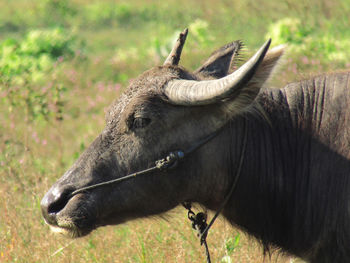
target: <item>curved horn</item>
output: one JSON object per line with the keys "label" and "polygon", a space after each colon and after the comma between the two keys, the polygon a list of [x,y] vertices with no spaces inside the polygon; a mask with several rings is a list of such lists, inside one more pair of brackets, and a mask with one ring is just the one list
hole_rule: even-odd
{"label": "curved horn", "polygon": [[191,80],[182,80],[178,79],[170,81],[165,88],[165,94],[172,103],[179,105],[207,105],[229,97],[234,93],[240,90],[240,88],[249,82],[258,67],[262,61],[271,43],[271,39],[269,39],[256,53],[253,57],[250,58],[247,62],[234,72],[227,76],[219,79],[199,81]]}
{"label": "curved horn", "polygon": [[188,33],[188,29],[187,28],[182,32],[181,32],[172,50],[169,55],[165,61],[163,65],[178,65],[178,63],[179,63],[182,50],[183,47]]}

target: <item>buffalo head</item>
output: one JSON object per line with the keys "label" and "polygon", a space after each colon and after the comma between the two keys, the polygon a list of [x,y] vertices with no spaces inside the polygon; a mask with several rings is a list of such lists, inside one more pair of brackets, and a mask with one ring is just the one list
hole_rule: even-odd
{"label": "buffalo head", "polygon": [[270,41],[266,42],[252,58],[234,72],[230,73],[232,59],[237,55],[241,47],[241,43],[237,41],[227,45],[215,52],[200,68],[193,72],[186,70],[178,65],[182,48],[187,34],[187,30],[182,32],[170,55],[162,66],[155,67],[145,72],[133,81],[121,96],[110,107],[106,117],[106,125],[103,131],[85,151],[75,163],[51,188],[42,199],[41,206],[46,223],[54,230],[76,237],[85,235],[99,226],[117,224],[133,219],[159,214],[169,210],[186,200],[197,202],[213,209],[222,199],[228,187],[226,179],[219,176],[222,172],[216,153],[222,146],[219,137],[202,147],[182,162],[175,169],[167,171],[158,171],[115,184],[98,188],[72,195],[73,191],[83,187],[121,177],[154,165],[154,161],[160,158],[170,151],[189,148],[196,142],[222,128],[236,116],[249,109],[263,84],[269,76],[276,62],[283,52],[283,48],[277,48],[268,52]]}

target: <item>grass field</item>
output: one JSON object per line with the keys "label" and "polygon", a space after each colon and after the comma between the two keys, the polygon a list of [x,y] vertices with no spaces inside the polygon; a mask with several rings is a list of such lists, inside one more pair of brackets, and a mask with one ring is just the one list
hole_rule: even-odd
{"label": "grass field", "polygon": [[[289,51],[279,74],[270,82],[276,86],[326,71],[342,70],[350,67],[350,37],[349,24],[350,2],[346,0],[262,1],[221,1],[199,0],[191,1],[179,0],[161,1],[141,0],[121,1],[103,0],[99,1],[67,0],[1,0],[0,5],[0,227],[0,262],[204,262],[204,252],[187,220],[185,210],[179,207],[162,218],[139,220],[118,226],[101,228],[84,238],[73,240],[51,234],[41,217],[40,201],[45,193],[101,131],[104,125],[104,110],[123,90],[131,79],[152,66],[161,64],[178,32],[188,26],[190,31],[181,62],[183,66],[194,69],[216,48],[236,39],[242,39],[246,47],[243,57],[247,57],[269,37],[273,37],[273,45],[284,43],[289,44]],[[258,243],[232,227],[221,218],[214,226],[209,234],[208,241],[211,251],[213,262],[301,262],[278,253],[264,257]]]}

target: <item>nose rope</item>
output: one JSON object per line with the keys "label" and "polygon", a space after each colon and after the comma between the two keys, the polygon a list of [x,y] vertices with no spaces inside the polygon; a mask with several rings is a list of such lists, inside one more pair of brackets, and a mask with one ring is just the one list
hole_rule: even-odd
{"label": "nose rope", "polygon": [[135,178],[137,176],[149,173],[156,170],[166,170],[174,168],[178,165],[179,161],[183,159],[188,155],[196,150],[216,136],[220,131],[216,131],[203,139],[198,141],[198,142],[190,147],[184,151],[180,150],[171,152],[167,154],[164,158],[155,161],[155,165],[149,168],[133,173],[127,175],[122,177],[84,187],[78,189],[74,191],[70,194],[70,197],[83,192],[97,188],[117,183],[131,178]]}

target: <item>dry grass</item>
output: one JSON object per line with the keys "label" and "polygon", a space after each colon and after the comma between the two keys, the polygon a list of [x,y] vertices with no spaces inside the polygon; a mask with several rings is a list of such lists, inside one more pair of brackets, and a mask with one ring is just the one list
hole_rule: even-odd
{"label": "dry grass", "polygon": [[[6,209],[3,219],[6,226],[6,233],[1,240],[1,261],[6,262],[205,262],[203,247],[199,246],[197,238],[186,219],[186,213],[181,209],[174,210],[168,222],[161,220],[146,220],[131,222],[124,225],[99,229],[87,237],[76,240],[70,240],[63,237],[50,234],[47,228],[43,223],[39,213],[32,214],[31,211],[22,209],[19,213]],[[223,220],[218,220],[211,232],[208,239],[213,261],[218,263],[227,253],[225,246],[227,239],[239,233]],[[233,261],[238,263],[249,262],[255,263],[269,262],[269,257],[264,258],[261,249],[257,243],[241,234],[241,239],[238,246],[230,256]],[[289,258],[278,254],[272,256],[271,262],[288,263],[293,261]],[[22,222],[38,222],[35,224],[19,223],[10,218],[22,219]]]}

